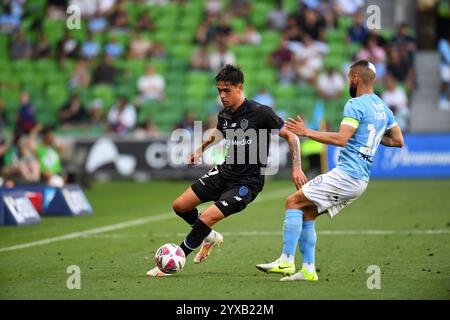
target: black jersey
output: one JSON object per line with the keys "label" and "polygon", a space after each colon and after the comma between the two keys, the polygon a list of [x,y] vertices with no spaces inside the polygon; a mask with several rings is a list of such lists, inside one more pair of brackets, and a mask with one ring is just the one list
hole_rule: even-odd
{"label": "black jersey", "polygon": [[280,129],[284,126],[284,121],[274,113],[271,107],[263,105],[251,100],[246,99],[242,105],[233,113],[227,109],[223,109],[218,115],[217,129],[223,134],[227,150],[224,164],[219,165],[219,170],[223,177],[227,179],[258,183],[263,184],[265,179],[261,174],[261,168],[267,164],[267,159],[269,151],[271,130]]}

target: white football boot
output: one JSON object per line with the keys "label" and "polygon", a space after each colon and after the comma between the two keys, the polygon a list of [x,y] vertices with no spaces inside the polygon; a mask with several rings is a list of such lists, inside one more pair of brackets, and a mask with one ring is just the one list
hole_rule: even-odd
{"label": "white football boot", "polygon": [[208,257],[211,251],[215,246],[220,246],[223,242],[223,236],[219,233],[213,230],[212,230],[209,235],[205,238],[199,251],[195,256],[194,259],[194,263],[198,264],[206,260]]}

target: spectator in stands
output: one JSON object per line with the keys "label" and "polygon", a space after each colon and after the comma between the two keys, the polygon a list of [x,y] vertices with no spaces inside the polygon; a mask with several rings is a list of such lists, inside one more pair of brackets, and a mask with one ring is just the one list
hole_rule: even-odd
{"label": "spectator in stands", "polygon": [[41,141],[37,145],[34,150],[38,157],[41,174],[41,181],[52,186],[58,187],[62,187],[64,184],[63,171],[61,158],[61,154],[63,151],[63,145],[58,141],[56,139],[53,132],[53,129],[49,127],[44,127],[40,132],[41,137]]}
{"label": "spectator in stands", "polygon": [[59,41],[57,45],[57,51],[58,59],[60,60],[64,60],[64,58],[76,58],[78,54],[78,51],[79,45],[78,41],[72,38],[71,34],[69,29],[66,29],[64,36],[64,38]]}
{"label": "spectator in stands", "polygon": [[350,42],[362,44],[366,41],[368,35],[368,31],[365,25],[364,20],[364,16],[362,12],[357,12],[353,17],[353,24],[348,28],[347,37],[347,38]]}
{"label": "spectator in stands", "polygon": [[229,8],[232,16],[239,17],[247,17],[250,12],[251,8],[251,4],[249,0],[230,0],[229,4]]}
{"label": "spectator in stands", "polygon": [[450,111],[450,32],[448,29],[447,32],[446,37],[439,40],[438,46],[438,50],[441,59],[440,64],[440,73],[441,83],[440,96],[439,107],[443,110]]}
{"label": "spectator in stands", "polygon": [[120,73],[119,69],[118,69],[110,63],[112,59],[109,55],[105,54],[104,56],[103,54],[102,62],[98,65],[94,71],[93,78],[94,85],[95,84],[115,84],[116,82],[117,77]]}
{"label": "spectator in stands", "polygon": [[136,27],[137,31],[146,32],[154,32],[156,29],[155,25],[148,11],[144,11],[139,15],[138,20],[136,24]]}
{"label": "spectator in stands", "polygon": [[414,53],[416,49],[416,42],[414,36],[410,35],[408,31],[408,25],[405,23],[401,23],[398,28],[396,35],[392,38],[391,45],[392,47],[396,47],[397,48],[401,51],[406,51],[410,61],[412,61],[414,57]]}
{"label": "spectator in stands", "polygon": [[29,134],[35,127],[37,123],[36,120],[35,111],[33,106],[31,103],[29,94],[26,92],[22,92],[20,98],[20,103],[21,103],[19,111],[17,114],[16,123],[16,127],[20,135],[23,134]]}
{"label": "spectator in stands", "polygon": [[220,20],[219,24],[216,26],[215,31],[215,39],[217,42],[221,42],[227,44],[234,44],[238,42],[238,38],[235,34],[231,26],[230,26],[228,18],[224,16]]}
{"label": "spectator in stands", "polygon": [[21,134],[19,131],[14,131],[11,145],[4,151],[4,156],[3,158],[4,164],[1,175],[8,179],[11,179],[20,182],[38,182],[40,177],[40,169],[39,164],[33,151],[30,146],[29,139]]}
{"label": "spectator in stands", "polygon": [[91,76],[85,60],[80,59],[76,63],[75,68],[70,78],[69,82],[71,89],[80,88],[87,88],[89,85],[91,80]]}
{"label": "spectator in stands", "polygon": [[340,73],[332,67],[328,66],[325,71],[319,74],[316,85],[316,89],[319,97],[325,100],[332,100],[341,97],[343,90],[345,86],[345,82],[344,78],[341,73]]}
{"label": "spectator in stands", "polygon": [[74,5],[76,6],[80,9],[81,15],[81,16],[86,18],[90,18],[94,16],[97,10],[97,3],[96,1],[88,0],[70,0],[70,5]]}
{"label": "spectator in stands", "polygon": [[4,100],[1,97],[0,99],[0,137],[2,136],[3,132],[3,130],[6,126],[8,121],[7,119],[7,115],[6,113]]}
{"label": "spectator in stands", "polygon": [[205,9],[207,17],[216,18],[219,16],[222,11],[222,1],[220,0],[207,0],[205,3]]}
{"label": "spectator in stands", "polygon": [[153,138],[156,137],[160,136],[161,134],[160,130],[154,125],[152,120],[150,119],[152,118],[147,118],[143,123],[138,126],[134,132],[134,138],[139,139]]}
{"label": "spectator in stands", "polygon": [[235,56],[231,51],[227,50],[225,43],[218,41],[220,42],[217,42],[216,50],[211,53],[209,59],[211,69],[215,71],[218,70],[227,64],[235,64],[236,60]]}
{"label": "spectator in stands", "polygon": [[117,105],[113,106],[108,113],[108,118],[109,130],[114,133],[119,134],[126,134],[130,132],[135,128],[137,120],[137,114],[134,106],[128,102],[126,97],[122,96],[118,99]]}
{"label": "spectator in stands", "polygon": [[401,82],[405,84],[409,92],[413,91],[414,85],[414,77],[415,79],[414,69],[407,58],[401,58],[400,53],[396,48],[392,48],[390,52],[390,57],[389,62],[387,66],[387,72],[393,76],[396,81]]}
{"label": "spectator in stands", "polygon": [[156,73],[155,68],[151,65],[149,65],[146,70],[146,74],[140,77],[137,82],[137,86],[139,93],[138,102],[141,103],[150,100],[156,100],[160,101],[164,99],[165,95],[165,90],[166,84],[165,80],[163,76]]}
{"label": "spectator in stands", "polygon": [[377,39],[375,35],[369,35],[366,45],[358,52],[357,57],[358,60],[367,60],[371,62],[375,65],[377,72],[376,78],[379,82],[384,76],[386,71],[386,53],[382,46],[378,46]]}
{"label": "spectator in stands", "polygon": [[276,67],[276,68],[280,69],[282,65],[289,63],[293,61],[293,55],[292,51],[288,48],[288,43],[284,37],[283,36],[280,40],[279,46],[274,52],[273,51],[269,57],[269,64]]}
{"label": "spectator in stands", "polygon": [[105,121],[103,113],[103,101],[100,99],[96,99],[91,102],[91,103],[88,110],[88,114],[89,118],[87,122],[90,126],[97,127],[104,127],[105,125]]}
{"label": "spectator in stands", "polygon": [[193,51],[190,61],[190,68],[193,70],[209,71],[211,70],[209,60],[209,56],[208,45],[203,43],[200,47]]}
{"label": "spectator in stands", "polygon": [[271,29],[282,32],[286,27],[287,25],[288,12],[283,8],[283,5],[282,0],[275,0],[274,6],[268,13],[268,27]]}
{"label": "spectator in stands", "polygon": [[316,11],[311,9],[306,9],[300,14],[297,20],[297,23],[303,33],[308,35],[315,41],[324,40],[325,22],[322,17],[320,17]]}
{"label": "spectator in stands", "polygon": [[298,77],[302,81],[306,81],[312,84],[315,84],[317,73],[322,67],[323,63],[323,57],[328,51],[328,47],[323,43],[318,41],[314,41],[308,34],[304,34],[302,43],[290,43],[290,49],[295,53],[295,67]]}
{"label": "spectator in stands", "polygon": [[16,34],[16,36],[12,42],[11,41],[10,48],[11,52],[10,52],[12,60],[21,59],[28,59],[32,57],[32,46],[31,42],[26,39],[25,40],[25,35],[23,30],[19,29]]}
{"label": "spectator in stands", "polygon": [[165,48],[163,43],[159,42],[154,42],[152,46],[151,53],[151,57],[155,59],[166,59],[167,57],[167,52]]}
{"label": "spectator in stands", "polygon": [[388,73],[385,78],[384,85],[384,90],[382,96],[383,101],[386,103],[393,112],[399,125],[403,131],[407,131],[408,129],[409,116],[408,99],[406,94],[404,90],[401,86],[398,86],[393,76]]}
{"label": "spectator in stands", "polygon": [[336,11],[339,16],[343,15],[346,16],[351,16],[355,14],[363,8],[365,4],[365,0],[336,0],[334,6]]}
{"label": "spectator in stands", "polygon": [[92,33],[103,32],[107,30],[108,26],[108,22],[106,18],[97,11],[94,16],[95,17],[90,18],[88,22],[88,31]]}
{"label": "spectator in stands", "polygon": [[93,39],[93,35],[94,34],[90,33],[88,35],[88,39],[82,44],[81,49],[81,53],[80,51],[81,56],[87,59],[93,59],[97,57],[100,53],[100,47],[98,43]]}
{"label": "spectator in stands", "polygon": [[257,31],[255,26],[251,23],[247,23],[247,24],[243,33],[243,34],[238,37],[240,45],[241,44],[258,45],[262,42],[262,38],[261,34]]}
{"label": "spectator in stands", "polygon": [[115,37],[113,36],[105,46],[104,50],[105,54],[106,54],[115,59],[116,58],[120,58],[118,57],[122,56],[124,50],[124,46],[118,41],[117,37]]}
{"label": "spectator in stands", "polygon": [[143,37],[142,33],[138,32],[135,38],[130,42],[129,46],[129,50],[128,57],[134,59],[142,59],[148,56],[151,51],[152,47],[152,42],[149,40]]}
{"label": "spectator in stands", "polygon": [[275,101],[273,97],[267,89],[266,87],[260,87],[258,91],[253,98],[253,100],[261,104],[266,105],[271,107],[275,107]]}
{"label": "spectator in stands", "polygon": [[39,39],[35,47],[34,52],[34,57],[39,59],[40,58],[50,58],[52,55],[52,50],[50,44],[49,44],[45,35],[42,31],[39,35]]}
{"label": "spectator in stands", "polygon": [[286,40],[291,41],[298,42],[302,41],[303,34],[297,22],[297,20],[295,16],[289,15],[287,21],[287,25],[283,32],[283,36]]}
{"label": "spectator in stands", "polygon": [[279,83],[285,85],[289,84],[293,84],[296,80],[296,74],[294,70],[293,63],[291,62],[283,62],[279,70],[278,79]]}
{"label": "spectator in stands", "polygon": [[17,15],[12,12],[11,4],[5,3],[3,3],[0,7],[1,11],[0,16],[0,33],[7,34],[13,34],[20,26],[20,16]]}
{"label": "spectator in stands", "polygon": [[194,123],[197,118],[198,120],[198,117],[196,113],[194,112],[186,112],[180,120],[175,126],[175,129],[186,129],[191,132],[191,135],[194,131]]}
{"label": "spectator in stands", "polygon": [[111,31],[124,32],[128,31],[130,20],[127,12],[125,9],[126,2],[122,1],[120,1],[117,6],[116,10],[109,16],[110,19]]}
{"label": "spectator in stands", "polygon": [[77,95],[71,95],[69,102],[64,105],[61,109],[59,115],[60,124],[65,125],[79,125],[84,123],[88,119],[88,115],[84,107],[81,103],[80,97]]}
{"label": "spectator in stands", "polygon": [[213,25],[212,20],[213,19],[209,18],[205,20],[197,27],[194,42],[197,44],[207,44],[211,42],[215,36],[215,29]]}

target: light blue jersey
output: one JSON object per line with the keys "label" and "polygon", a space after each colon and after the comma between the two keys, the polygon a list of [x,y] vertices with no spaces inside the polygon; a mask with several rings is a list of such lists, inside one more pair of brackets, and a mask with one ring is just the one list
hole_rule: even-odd
{"label": "light blue jersey", "polygon": [[344,118],[341,124],[349,125],[357,129],[356,130],[345,146],[341,149],[336,166],[352,177],[360,180],[369,181],[370,172],[376,152],[382,138],[386,131],[397,125],[393,113],[383,101],[376,94],[366,94],[359,97],[348,100],[344,108]]}

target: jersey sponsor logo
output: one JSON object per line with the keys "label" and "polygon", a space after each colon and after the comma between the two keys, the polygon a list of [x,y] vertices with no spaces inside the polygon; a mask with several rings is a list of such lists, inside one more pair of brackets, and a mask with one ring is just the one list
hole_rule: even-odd
{"label": "jersey sponsor logo", "polygon": [[364,160],[370,163],[373,163],[374,159],[374,157],[367,155],[364,154],[360,152],[358,152],[359,157]]}
{"label": "jersey sponsor logo", "polygon": [[244,130],[246,130],[248,126],[248,124],[249,124],[247,119],[242,119],[240,123],[241,128]]}
{"label": "jersey sponsor logo", "polygon": [[248,189],[246,186],[241,186],[239,190],[239,196],[242,196],[240,197],[247,195],[249,190]]}

